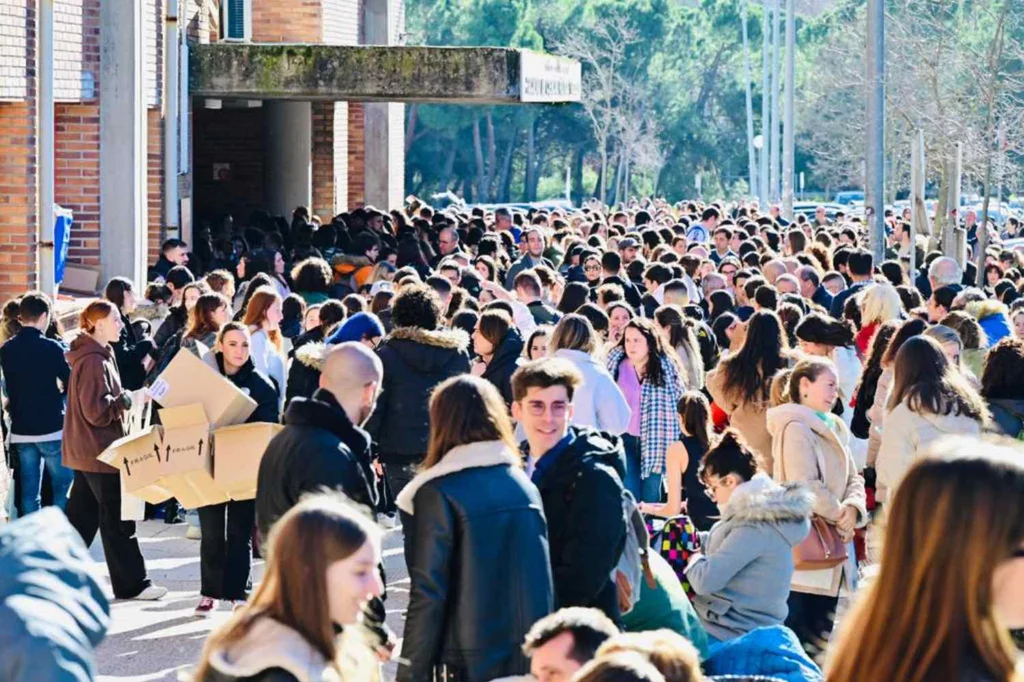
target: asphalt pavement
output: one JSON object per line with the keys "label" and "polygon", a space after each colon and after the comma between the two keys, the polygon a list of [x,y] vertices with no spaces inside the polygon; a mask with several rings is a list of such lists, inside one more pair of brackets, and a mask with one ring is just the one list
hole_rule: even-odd
{"label": "asphalt pavement", "polygon": [[[112,601],[112,626],[97,652],[98,682],[150,682],[189,679],[188,673],[198,660],[207,635],[231,614],[224,605],[210,618],[194,618],[193,611],[199,599],[199,542],[185,538],[185,524],[167,525],[160,520],[138,523],[139,540],[151,580],[169,589],[166,598],[157,602]],[[403,628],[403,618],[408,600],[409,579],[406,569],[400,528],[385,532],[383,548],[388,596],[386,603],[387,622],[400,638]],[[90,549],[98,571],[106,578],[108,574],[98,537]],[[256,560],[253,567],[255,582],[263,577],[264,561]],[[392,663],[385,666],[384,680],[393,680],[396,666]]]}

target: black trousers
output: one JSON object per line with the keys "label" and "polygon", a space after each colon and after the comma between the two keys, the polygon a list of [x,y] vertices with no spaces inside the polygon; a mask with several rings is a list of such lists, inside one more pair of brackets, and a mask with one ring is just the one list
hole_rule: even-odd
{"label": "black trousers", "polygon": [[791,591],[788,600],[789,614],[784,624],[793,631],[811,657],[817,660],[826,649],[834,624],[839,597],[825,596]]}
{"label": "black trousers", "polygon": [[98,531],[101,539],[115,597],[119,599],[132,599],[151,585],[136,535],[136,525],[133,521],[121,521],[121,493],[118,473],[96,473],[76,471],[66,509],[68,519],[81,536],[87,546],[91,545]]}
{"label": "black trousers", "polygon": [[393,496],[396,498],[401,491],[415,476],[419,466],[418,462],[413,462],[384,464],[385,476]]}
{"label": "black trousers", "polygon": [[255,521],[255,500],[244,500],[206,506],[198,509],[201,532],[200,557],[201,595],[209,598],[228,600],[244,600],[250,584],[252,545],[252,531]]}

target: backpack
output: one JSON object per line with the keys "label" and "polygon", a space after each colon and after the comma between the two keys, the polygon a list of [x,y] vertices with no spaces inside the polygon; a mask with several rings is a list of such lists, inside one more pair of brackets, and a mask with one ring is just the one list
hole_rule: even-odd
{"label": "backpack", "polygon": [[692,599],[695,593],[685,576],[685,570],[692,555],[698,553],[701,548],[700,539],[696,528],[689,517],[684,514],[665,519],[660,528],[654,526],[654,519],[648,519],[647,526],[652,548],[666,560],[679,580],[688,597]]}
{"label": "backpack", "polygon": [[638,507],[635,499],[629,491],[623,488],[621,501],[624,516],[626,520],[626,535],[624,547],[618,563],[613,571],[613,575],[617,589],[620,613],[624,614],[629,613],[640,599],[642,586],[640,580],[645,580],[649,589],[653,589],[657,586],[649,564],[650,541],[645,520]]}

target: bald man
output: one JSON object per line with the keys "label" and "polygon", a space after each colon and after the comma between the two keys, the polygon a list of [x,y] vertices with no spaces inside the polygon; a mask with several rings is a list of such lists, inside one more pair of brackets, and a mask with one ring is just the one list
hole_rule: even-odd
{"label": "bald man", "polygon": [[[325,489],[341,492],[373,516],[376,498],[370,461],[371,438],[361,427],[374,409],[383,375],[383,366],[378,356],[361,342],[347,342],[330,347],[325,353],[318,390],[308,399],[295,397],[284,414],[285,428],[269,442],[259,468],[256,501],[257,524],[261,537],[265,538],[272,524],[290,509],[304,494]],[[394,645],[393,635],[384,623],[385,612],[382,598],[373,598],[364,612],[364,622],[375,639],[374,644],[381,656],[386,656]]]}
{"label": "bald man", "polygon": [[297,397],[289,405],[284,418],[285,427],[268,445],[259,468],[256,501],[257,526],[262,537],[266,537],[269,528],[306,493],[324,489],[337,489],[372,514],[375,499],[370,458],[370,437],[361,427],[373,410],[383,376],[382,364],[376,354],[360,342],[347,342],[330,348],[325,354],[318,390],[308,399]]}

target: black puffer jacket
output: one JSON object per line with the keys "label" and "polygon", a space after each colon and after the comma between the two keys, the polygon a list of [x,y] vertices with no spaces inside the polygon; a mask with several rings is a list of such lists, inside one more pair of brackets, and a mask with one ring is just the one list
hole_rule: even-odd
{"label": "black puffer jacket", "polygon": [[437,385],[450,377],[469,372],[469,337],[462,330],[439,330],[431,331],[410,327],[401,327],[393,330],[380,347],[378,353],[383,363],[384,377],[376,408],[365,428],[378,444],[382,460],[385,464],[400,465],[419,462],[425,455],[429,433],[428,401],[430,394]]}
{"label": "black puffer jacket", "polygon": [[372,509],[374,502],[369,448],[370,440],[366,432],[354,425],[330,392],[320,389],[309,399],[296,399],[286,411],[284,421],[286,427],[270,441],[261,461],[258,474],[256,503],[256,521],[261,536],[265,538],[271,525],[299,501],[302,494],[326,488],[340,490],[356,503]]}
{"label": "black puffer jacket", "polygon": [[291,353],[292,357],[301,348],[308,344],[315,343],[320,343],[324,341],[324,330],[323,326],[319,325],[301,334],[293,339]]}
{"label": "black puffer jacket", "polygon": [[274,423],[279,422],[278,405],[278,399],[276,389],[269,378],[257,370],[251,358],[244,364],[234,376],[227,376],[224,371],[223,357],[221,353],[213,353],[211,357],[217,368],[218,372],[245,393],[257,403],[257,408],[248,419],[247,423],[265,422]]}
{"label": "black puffer jacket", "polygon": [[318,388],[323,364],[323,356],[327,346],[321,342],[306,344],[296,350],[288,371],[286,383],[285,406],[289,406],[294,398],[310,398]]}
{"label": "black puffer jacket", "polygon": [[143,387],[146,376],[146,372],[142,364],[144,359],[155,350],[154,340],[147,338],[139,339],[133,326],[127,317],[122,314],[123,327],[119,340],[112,345],[121,378],[123,388],[127,390],[136,390]]}
{"label": "black puffer jacket", "polygon": [[544,515],[540,495],[520,469],[518,455],[498,441],[465,444],[449,451],[436,465],[420,473],[400,493],[396,502],[402,512],[406,551],[411,584],[403,647],[404,664],[399,667],[397,682],[418,682],[432,679],[433,668],[444,665],[462,681],[480,682],[529,672],[529,665],[519,648],[532,623],[553,610],[553,593]]}
{"label": "black puffer jacket", "polygon": [[523,361],[523,354],[525,343],[521,334],[517,328],[513,327],[508,331],[496,350],[491,361],[487,366],[482,377],[497,387],[508,406],[512,404],[511,376]]}
{"label": "black puffer jacket", "polygon": [[623,550],[626,532],[626,520],[622,508],[622,482],[625,472],[625,457],[621,441],[616,437],[586,428],[571,427],[572,440],[562,452],[545,454],[556,457],[549,470],[534,478],[543,500],[548,529],[557,608],[578,606],[599,608],[615,621],[620,620],[616,587],[611,576]]}

